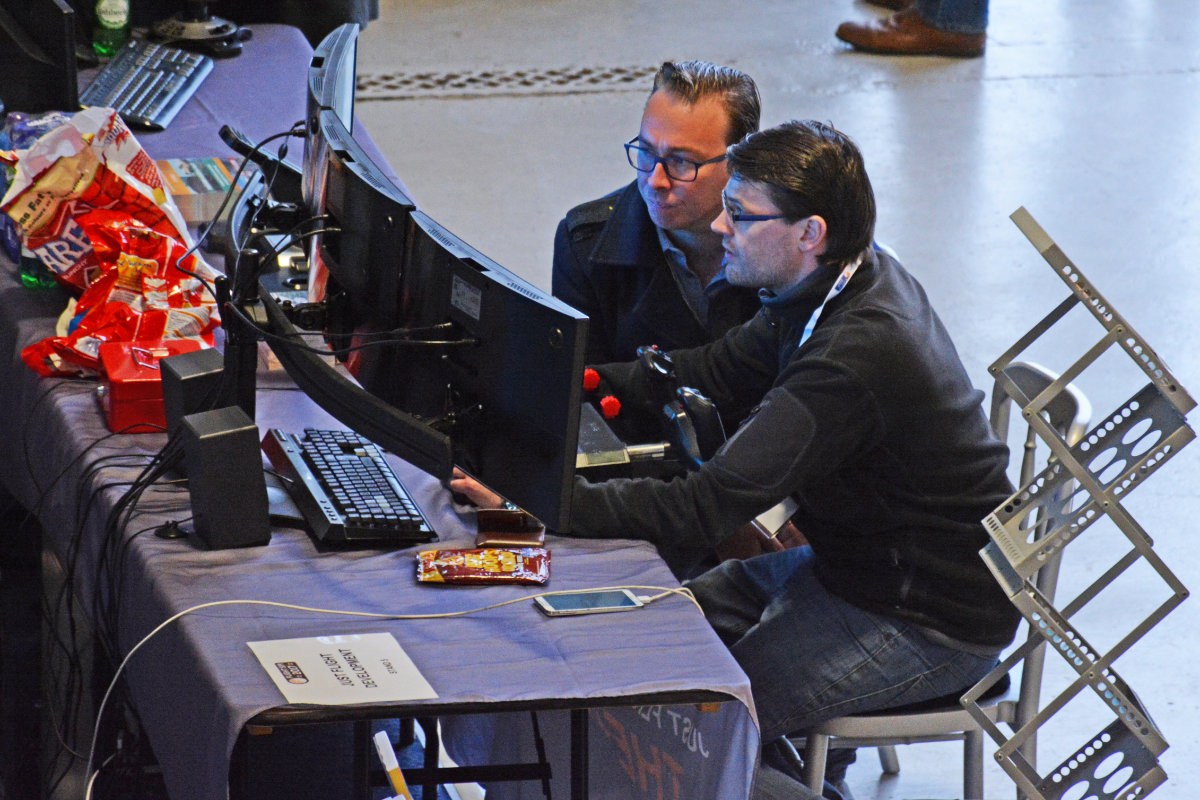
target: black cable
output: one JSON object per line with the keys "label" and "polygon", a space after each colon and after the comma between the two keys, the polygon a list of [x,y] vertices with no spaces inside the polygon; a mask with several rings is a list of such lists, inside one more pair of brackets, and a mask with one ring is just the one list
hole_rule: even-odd
{"label": "black cable", "polygon": [[299,223],[287,232],[280,235],[284,238],[277,244],[261,259],[259,277],[271,259],[276,259],[283,251],[299,242],[317,235],[329,233],[339,233],[343,230],[338,227],[323,227],[305,231],[298,230],[316,221],[331,219],[330,215],[324,214],[311,217]]}
{"label": "black cable", "polygon": [[[242,258],[247,243],[255,234],[255,226],[259,215],[266,204],[266,200],[271,194],[276,179],[280,173],[287,148],[287,139],[285,138],[278,151],[278,157],[274,164],[274,168],[261,191],[262,202],[255,207],[248,220],[244,224],[244,233],[241,241],[236,242],[234,261],[232,265],[226,264],[225,274],[231,283],[231,293],[234,301],[241,301],[245,282],[256,287],[262,268],[262,259],[256,267],[255,272],[244,280],[242,274]],[[295,124],[289,133],[297,132],[296,135],[303,135],[304,131],[303,121]],[[255,147],[256,150],[272,138],[278,138],[279,134],[274,137],[270,137]],[[226,309],[221,309],[222,319]]]}
{"label": "black cable", "polygon": [[[85,501],[82,496],[76,500],[76,524],[62,565],[63,580],[51,609],[48,596],[45,602],[45,612],[51,634],[49,647],[57,649],[65,664],[65,672],[60,682],[57,675],[47,675],[54,689],[50,694],[63,697],[63,707],[50,717],[60,719],[60,726],[56,726],[55,731],[63,746],[62,752],[79,758],[70,748],[62,735],[62,730],[73,730],[79,712],[82,695],[80,653],[81,648],[74,616],[69,610],[76,601],[76,577],[80,561],[81,542],[91,514],[90,510],[97,496],[122,483],[114,482],[93,487],[89,498]],[[139,467],[149,455],[123,452],[102,456],[89,463],[80,475],[79,490],[83,492],[97,473],[111,466]],[[109,434],[94,441],[78,455],[59,473],[39,499],[38,508],[47,500],[49,490],[92,450],[121,432]],[[45,778],[56,785],[70,768],[69,762],[63,767],[64,773],[56,778],[50,773]],[[59,615],[65,612],[66,639],[60,630]],[[97,643],[106,644],[100,637],[101,629],[97,627]]]}
{"label": "black cable", "polygon": [[[362,343],[354,346],[337,348],[336,354],[340,355],[380,346],[432,346],[445,347],[478,345],[480,340],[473,338],[454,340],[432,340],[396,338]],[[262,328],[233,303],[226,304],[233,314],[246,324],[251,326],[264,340],[281,344],[299,350],[313,353],[324,356],[334,356],[334,352],[326,348],[318,348],[303,344],[291,337],[275,334]]]}
{"label": "black cable", "polygon": [[[44,607],[51,632],[49,646],[61,652],[66,672],[60,685],[63,701],[62,716],[52,713],[63,724],[54,728],[65,753],[79,758],[62,736],[63,730],[72,730],[82,693],[78,632],[70,606],[76,602],[76,579],[81,557],[82,543],[94,503],[99,496],[119,486],[128,486],[129,490],[116,502],[106,518],[97,556],[93,593],[97,641],[114,664],[118,650],[117,626],[125,558],[129,541],[156,525],[123,538],[120,533],[132,518],[137,503],[147,489],[166,472],[164,455],[171,451],[169,442],[143,469],[135,480],[95,484],[87,500],[76,505],[76,524],[63,565],[64,579],[54,602],[55,608]],[[40,495],[29,516],[33,517],[47,501],[51,491],[78,463],[103,442],[125,431],[118,431],[97,439],[64,466],[45,489],[37,485],[27,438],[23,441],[23,452],[28,472]],[[251,158],[247,155],[238,167],[229,190],[212,220],[193,245],[176,260],[180,271],[200,281],[214,298],[216,293],[206,279],[181,265],[207,238],[234,194],[240,177]],[[145,458],[134,454],[122,453],[100,458],[90,464],[81,477],[80,488],[87,486],[95,475],[118,459]],[[256,145],[251,155],[273,139],[302,134],[303,126],[299,125],[285,132],[271,136]],[[32,403],[33,410],[59,387],[74,384],[64,381],[49,386]],[[57,777],[49,774],[50,785],[57,786],[69,770],[70,760]],[[66,614],[66,638],[59,629],[59,613]],[[277,161],[269,182],[273,183],[281,168]],[[280,149],[280,163],[286,151],[286,140]],[[45,607],[51,603],[49,596],[44,599]],[[48,678],[57,684],[57,675]]]}
{"label": "black cable", "polygon": [[[33,467],[30,449],[30,438],[28,434],[33,426],[25,425],[22,430],[22,452],[27,473],[33,486],[40,496],[46,492],[37,483],[35,471]],[[42,402],[57,390],[63,387],[79,385],[76,379],[50,379],[54,381],[38,395],[30,405],[26,413],[26,419],[31,418]],[[88,391],[93,392],[95,387],[89,387]]]}
{"label": "black cable", "polygon": [[[121,534],[114,538],[106,564],[109,586],[109,593],[111,610],[110,623],[115,634],[125,586],[125,578],[127,563],[127,557],[133,539],[149,530],[157,529],[163,523],[157,523],[132,534],[125,535],[124,531],[130,526],[135,518],[140,515],[158,514],[158,511],[141,511],[132,505],[121,522]],[[186,478],[165,483],[157,479],[142,491],[170,489],[175,490],[186,482]],[[189,513],[185,520],[193,519]],[[166,469],[172,468],[167,464]]]}
{"label": "black cable", "polygon": [[[111,664],[120,663],[120,645],[118,631],[121,589],[120,570],[113,568],[123,532],[127,530],[136,508],[143,495],[175,463],[171,456],[182,448],[169,442],[130,484],[130,489],[125,492],[111,508],[105,520],[101,557],[98,564],[94,590],[98,640],[105,649]],[[108,577],[107,585],[102,576]]]}
{"label": "black cable", "polygon": [[[205,278],[178,265],[196,250],[207,240],[235,193],[240,193],[238,182],[242,174],[253,158],[265,145],[274,140],[287,137],[304,135],[304,122],[298,122],[289,129],[266,137],[254,146],[250,153],[242,158],[220,205],[205,229],[198,235],[195,241],[177,260],[177,268],[184,274],[201,281],[212,297],[216,298],[216,293]],[[271,183],[282,167],[277,163],[273,172]]]}
{"label": "black cable", "polygon": [[[290,237],[276,245],[265,255],[260,255],[254,272],[248,282],[252,280],[251,286],[256,287],[271,260],[277,259],[279,254],[285,249],[307,238],[327,233],[339,233],[342,229],[335,227],[324,227],[297,234],[290,232],[284,235]],[[236,277],[241,269],[241,259],[244,243],[239,245],[232,274]],[[312,221],[328,215],[321,215],[321,217],[313,217],[293,227],[292,232]],[[235,278],[235,302],[239,299],[236,288],[244,282],[239,278]],[[249,241],[249,237],[254,234],[249,232],[245,241]]]}
{"label": "black cable", "polygon": [[[144,527],[132,534],[119,537],[115,544],[107,561],[108,587],[108,624],[112,629],[112,635],[115,641],[124,592],[127,558],[132,540],[150,531],[157,530],[164,523],[156,522],[154,524]],[[123,521],[129,527],[136,515],[130,515]],[[188,514],[183,521],[193,518]],[[141,512],[147,514],[153,512]]]}
{"label": "black cable", "polygon": [[[56,609],[48,609],[47,619],[51,621],[51,629],[57,633],[57,609],[69,609],[71,604],[76,601],[75,581],[84,531],[90,511],[91,499],[85,506],[80,496],[75,503],[76,510],[74,531],[69,540],[61,565],[64,579],[55,599]],[[82,492],[91,480],[92,475],[107,466],[106,462],[131,458],[131,453],[116,453],[96,459],[82,472],[77,491]],[[77,637],[73,617],[68,613],[68,641],[63,643],[56,633],[53,643],[59,644],[70,661],[77,649]],[[85,454],[116,434],[110,434],[95,441],[67,465],[52,482],[51,489]],[[48,495],[49,488],[39,499],[37,506],[40,507]],[[82,519],[78,516],[81,508],[85,511]]]}
{"label": "black cable", "polygon": [[[383,331],[359,331],[348,333],[324,333],[324,339],[349,339],[367,337],[391,337],[399,339],[407,338],[407,336],[441,332],[454,329],[454,323],[444,322],[433,325],[409,328],[396,328]],[[296,334],[301,336],[306,334]]]}
{"label": "black cable", "polygon": [[[60,751],[75,759],[83,757],[70,748],[62,732],[74,729],[80,712],[83,689],[82,684],[81,646],[74,616],[70,610],[76,601],[75,582],[79,544],[82,538],[82,531],[77,529],[68,547],[68,553],[62,565],[63,579],[52,605],[48,595],[44,600],[44,612],[50,634],[49,643],[52,653],[58,652],[65,663],[65,672],[60,682],[57,674],[47,674],[46,679],[51,689],[47,693],[50,700],[61,697],[64,704],[57,715],[51,708],[48,717],[52,724],[57,717],[59,724],[53,727],[62,747]],[[104,462],[128,458],[131,454],[121,453],[102,457],[88,466],[83,475],[81,486],[85,484],[91,474],[104,468]],[[46,773],[45,778],[50,785],[57,785],[69,771],[71,762],[69,757],[56,778],[53,773]],[[60,614],[65,613],[66,640],[60,631]],[[91,444],[81,456],[108,437],[104,437]],[[49,658],[48,663],[53,664],[57,659]],[[46,769],[54,767],[51,761]]]}
{"label": "black cable", "polygon": [[[87,528],[93,505],[98,497],[121,485],[131,487],[117,502],[106,518],[104,532],[100,542],[93,597],[96,640],[109,662],[109,669],[118,662],[119,642],[116,636],[116,611],[119,607],[120,571],[108,569],[114,554],[123,561],[123,543],[119,531],[126,530],[137,500],[159,475],[171,450],[169,444],[157,453],[136,456],[142,469],[135,479],[94,484],[86,501],[80,500],[83,512],[79,522],[80,533]],[[61,716],[64,728],[71,730],[78,710],[79,679],[77,673],[66,676],[64,689],[66,698]],[[125,461],[132,454],[120,453],[101,458],[89,465],[82,482],[85,486],[95,474],[111,465],[132,466]],[[70,638],[74,645],[59,641],[59,646],[78,652],[78,641],[73,628],[74,619],[68,614],[68,625],[72,630]],[[70,566],[70,573],[63,586],[74,588],[74,574],[79,561],[77,552]],[[117,588],[104,593],[106,575],[110,581],[118,581]],[[78,670],[78,657],[73,655],[68,658],[69,670]],[[56,785],[63,778],[48,776]],[[130,535],[137,536],[157,525]],[[78,756],[66,747],[65,752]]]}
{"label": "black cable", "polygon": [[[130,488],[115,502],[106,517],[101,540],[100,558],[97,564],[93,595],[98,617],[104,621],[105,633],[109,638],[110,652],[115,658],[120,649],[117,637],[117,624],[119,612],[111,565],[115,550],[137,504],[145,492],[173,467],[182,451],[182,446],[177,442],[168,442],[130,484]],[[109,581],[107,588],[104,580],[106,576]],[[107,596],[103,593],[105,588],[109,589]]]}
{"label": "black cable", "polygon": [[[264,199],[270,196],[276,180],[280,172],[287,150],[287,137],[292,135],[303,136],[305,132],[305,126],[303,121],[297,123],[285,134],[276,134],[261,141],[247,158],[269,141],[276,138],[285,137],[277,152],[277,159],[269,177],[266,181],[262,193]],[[237,244],[237,255],[231,269],[227,264],[226,274],[233,278],[236,285],[236,277],[240,268],[241,252],[245,245],[245,240]],[[253,212],[244,224],[247,238],[253,231],[259,215],[266,204],[265,202],[255,207]]]}

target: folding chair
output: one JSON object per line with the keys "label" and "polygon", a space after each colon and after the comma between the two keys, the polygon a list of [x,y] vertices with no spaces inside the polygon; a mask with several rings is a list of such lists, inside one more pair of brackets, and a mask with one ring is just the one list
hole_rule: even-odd
{"label": "folding chair", "polygon": [[[883,772],[890,775],[900,772],[894,745],[934,741],[963,740],[964,752],[963,771],[964,800],[983,800],[983,732],[955,695],[915,705],[835,718],[818,725],[793,741],[796,746],[803,744],[805,785],[820,794],[829,747],[877,747]],[[980,705],[993,721],[1009,723],[1025,719],[1037,711],[1041,686],[1044,646],[1025,661],[1019,689],[1014,692],[1007,684],[997,686],[992,698],[980,698]],[[1071,384],[1045,407],[1043,413],[1050,424],[1071,444],[1085,436],[1092,409],[1085,395]],[[1051,371],[1034,363],[1013,362],[1004,371],[1031,400],[1059,377]],[[993,389],[990,420],[1000,440],[1007,441],[1012,399],[997,386]],[[1038,471],[1037,434],[1028,428],[1020,463],[1019,485],[1025,485]],[[1052,600],[1057,580],[1059,559],[1052,559],[1039,571],[1036,581],[1039,590]],[[1022,749],[1029,762],[1034,763],[1036,742],[1031,738]]]}

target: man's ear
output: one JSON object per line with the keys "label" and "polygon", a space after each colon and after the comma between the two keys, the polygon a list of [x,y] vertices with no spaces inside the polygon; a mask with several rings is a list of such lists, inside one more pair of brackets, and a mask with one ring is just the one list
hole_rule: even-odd
{"label": "man's ear", "polygon": [[797,236],[800,251],[813,251],[819,255],[825,251],[826,243],[827,226],[825,220],[820,215],[813,215],[799,222]]}

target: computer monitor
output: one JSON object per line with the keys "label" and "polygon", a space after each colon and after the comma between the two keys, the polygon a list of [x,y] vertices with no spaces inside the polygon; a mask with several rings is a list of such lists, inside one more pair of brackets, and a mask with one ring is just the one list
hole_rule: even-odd
{"label": "computer monitor", "polygon": [[307,115],[310,120],[322,109],[332,110],[349,133],[353,134],[353,116],[356,69],[358,25],[350,23],[342,25],[330,33],[316,48],[311,59],[308,74],[308,101]]}
{"label": "computer monitor", "polygon": [[571,485],[574,478],[587,328],[586,316],[531,285],[487,257],[422,212],[416,210],[401,288],[401,318],[414,337],[450,342],[443,346],[412,344],[364,351],[358,378],[374,394],[448,432],[453,442],[456,464],[557,531],[569,530]]}
{"label": "computer monitor", "polygon": [[[279,304],[264,296],[272,348],[303,390],[344,424],[434,476],[445,479],[456,464],[555,530],[569,531],[571,487],[575,468],[587,318],[494,262],[420,211],[390,176],[390,170],[351,136],[341,113],[327,107],[329,86],[348,85],[343,72],[354,67],[346,25],[322,43],[321,79],[309,81],[311,115],[307,123],[303,185],[303,211],[322,232],[311,236],[309,300],[325,307],[324,332],[333,351],[349,363],[360,386],[348,380],[322,357],[286,343],[297,332]],[[236,242],[244,235],[235,221],[231,227]]]}
{"label": "computer monitor", "polygon": [[328,303],[329,333],[344,336],[368,326],[380,331],[400,325],[399,309],[400,283],[411,228],[410,213],[416,205],[389,177],[387,171],[349,134],[334,112],[322,109],[317,116],[315,128],[309,131],[304,165],[305,209],[314,219],[314,227],[331,232],[312,235],[309,244],[309,299]]}
{"label": "computer monitor", "polygon": [[[315,50],[308,71],[306,128],[302,188],[304,208],[315,218],[317,229],[337,229],[336,235],[314,235],[309,242],[309,299],[327,303],[329,319],[327,328],[333,336],[348,335],[365,325],[383,329],[398,326],[398,282],[407,245],[408,213],[416,207],[388,170],[353,137],[354,101],[358,24],[346,23],[328,34]],[[326,286],[333,275],[334,286]]]}
{"label": "computer monitor", "polygon": [[73,8],[64,0],[0,0],[0,99],[7,111],[40,112],[50,110],[74,111],[79,109],[76,62],[76,22]]}

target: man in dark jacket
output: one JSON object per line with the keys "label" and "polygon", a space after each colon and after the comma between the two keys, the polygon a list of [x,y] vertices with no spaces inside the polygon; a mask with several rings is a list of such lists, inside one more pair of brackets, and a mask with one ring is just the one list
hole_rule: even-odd
{"label": "man in dark jacket", "polygon": [[654,344],[670,349],[706,344],[752,316],[759,306],[753,288],[729,286],[721,274],[721,238],[708,227],[720,211],[720,192],[728,176],[723,162],[725,147],[758,128],[760,109],[758,90],[750,77],[736,70],[703,62],[665,62],[657,73],[637,136],[625,145],[629,162],[637,171],[637,181],[602,198],[572,208],[558,226],[555,240],[552,285],[553,294],[590,317],[588,364],[634,359],[637,346]]}
{"label": "man in dark jacket", "polygon": [[[846,136],[821,123],[795,122],[752,135],[729,149],[730,179],[724,193],[724,212],[712,225],[723,236],[726,276],[735,285],[761,287],[762,310],[754,319],[709,346],[672,353],[678,378],[747,421],[700,469],[668,482],[645,479],[589,483],[578,477],[573,491],[572,535],[605,538],[638,537],[665,547],[719,543],[745,521],[787,497],[798,505],[793,519],[812,545],[726,562],[688,583],[710,621],[750,678],[764,743],[839,715],[913,703],[966,689],[989,671],[1021,619],[977,554],[988,538],[980,521],[1010,495],[1006,447],[995,439],[957,352],[919,283],[891,257],[870,247],[875,217],[873,193],[858,150]],[[654,413],[646,372],[634,363],[599,367],[629,412]],[[796,781],[765,764],[756,783],[755,798],[810,798]]]}

